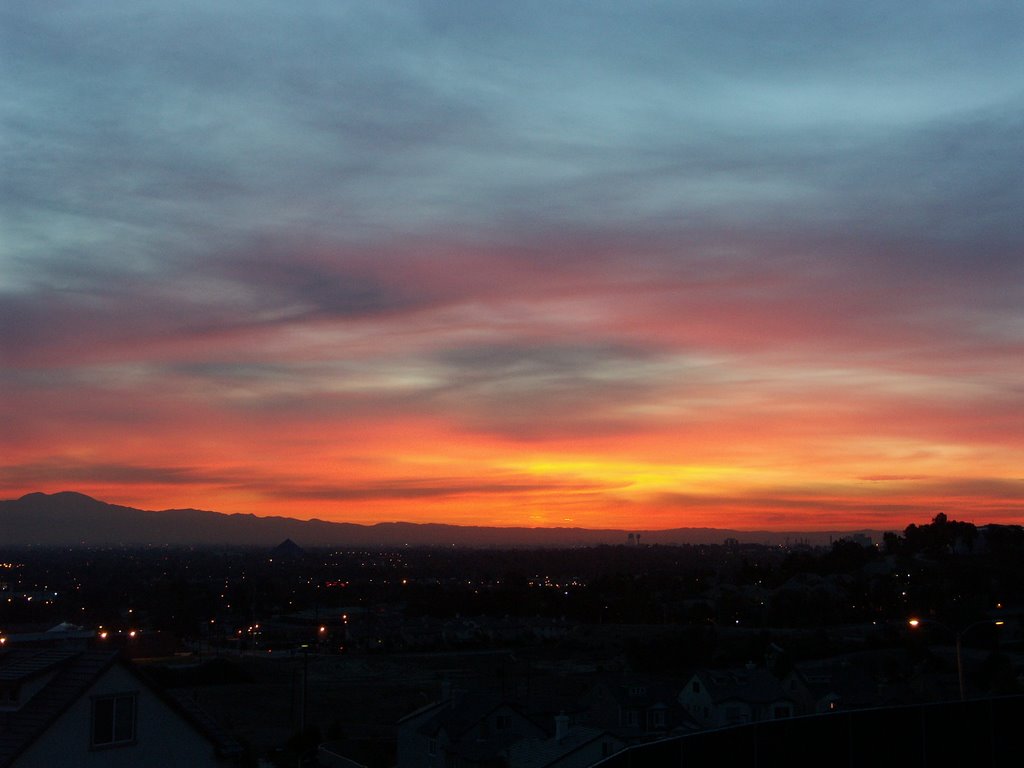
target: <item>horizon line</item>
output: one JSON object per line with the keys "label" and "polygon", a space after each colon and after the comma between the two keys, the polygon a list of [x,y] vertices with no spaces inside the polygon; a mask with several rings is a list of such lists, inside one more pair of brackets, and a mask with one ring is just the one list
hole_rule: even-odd
{"label": "horizon line", "polygon": [[[64,495],[78,496],[98,503],[155,514],[170,512],[192,511],[219,515],[226,517],[252,517],[260,519],[272,519],[289,520],[301,523],[314,522],[335,525],[349,525],[367,529],[387,525],[404,525],[421,527],[434,526],[469,529],[473,528],[494,530],[553,531],[566,531],[573,530],[597,532],[652,533],[679,531],[719,531],[752,534],[762,533],[776,535],[795,534],[811,534],[822,535],[834,533],[885,532],[900,532],[908,526],[879,528],[864,526],[853,528],[761,528],[694,526],[679,526],[663,528],[613,527],[606,528],[570,525],[545,525],[541,526],[468,524],[443,522],[416,522],[398,519],[366,523],[353,522],[346,520],[331,520],[318,517],[303,518],[286,515],[266,515],[253,512],[225,512],[197,507],[169,507],[161,509],[149,509],[104,500],[79,491],[67,489],[53,492],[39,491],[30,491],[16,498],[1,500],[8,502],[16,502],[31,496],[54,497]],[[971,521],[958,521],[968,522],[979,527],[999,523],[987,523],[977,524]]]}

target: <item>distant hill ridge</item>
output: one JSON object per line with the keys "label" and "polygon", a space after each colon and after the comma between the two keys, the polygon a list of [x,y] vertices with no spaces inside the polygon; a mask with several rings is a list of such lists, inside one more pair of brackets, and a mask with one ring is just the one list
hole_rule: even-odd
{"label": "distant hill ridge", "polygon": [[206,545],[275,546],[288,539],[303,548],[322,546],[360,546],[383,547],[412,546],[519,547],[585,546],[603,544],[626,544],[630,534],[639,533],[642,544],[721,544],[728,537],[747,543],[779,544],[805,539],[813,543],[826,543],[831,539],[862,532],[880,542],[881,531],[770,532],[704,528],[683,528],[668,530],[602,530],[574,528],[489,527],[395,522],[370,525],[245,514],[229,514],[192,509],[151,511],[110,504],[76,492],[49,493],[31,493],[15,500],[0,501],[0,546],[149,545]]}

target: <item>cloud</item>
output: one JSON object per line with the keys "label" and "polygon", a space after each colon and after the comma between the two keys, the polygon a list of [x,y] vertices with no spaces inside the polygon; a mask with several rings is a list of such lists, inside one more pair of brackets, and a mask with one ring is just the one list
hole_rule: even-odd
{"label": "cloud", "polygon": [[[28,483],[65,463],[73,480],[83,467],[151,466],[150,482],[230,488],[237,465],[273,475],[283,488],[334,488],[329,478],[286,484],[267,464],[317,465],[313,457],[330,453],[333,473],[351,469],[357,452],[380,471],[353,479],[352,496],[405,492],[382,477],[430,477],[401,463],[431,452],[439,487],[463,487],[447,459],[485,453],[497,466],[555,452],[618,464],[721,463],[742,472],[812,473],[825,485],[839,478],[875,478],[871,486],[928,484],[883,476],[997,478],[1018,465],[1024,294],[1021,227],[1023,13],[1015,6],[868,2],[850,6],[652,3],[635,10],[616,3],[489,5],[424,1],[394,5],[315,3],[285,10],[272,4],[7,3],[0,12],[0,44],[10,55],[4,83],[0,240],[0,446]],[[618,497],[568,492],[562,503],[613,515]],[[878,514],[906,514],[881,498]],[[484,467],[481,487],[503,488]],[[980,505],[989,491],[963,485]]]}
{"label": "cloud", "polygon": [[388,500],[407,500],[471,496],[476,497],[499,496],[504,498],[539,494],[593,492],[606,490],[606,486],[562,483],[496,482],[483,481],[478,478],[445,478],[431,477],[418,479],[387,479],[368,485],[311,485],[280,483],[251,485],[247,487],[258,491],[266,497],[285,500],[310,500],[344,502]]}
{"label": "cloud", "polygon": [[925,476],[921,475],[891,475],[881,474],[862,477],[858,479],[870,482],[892,482],[917,481],[929,479]]}
{"label": "cloud", "polygon": [[231,484],[240,481],[240,476],[194,467],[168,467],[67,460],[55,458],[34,463],[0,466],[0,485],[7,488],[30,487],[78,487],[82,485],[125,486],[220,484]]}
{"label": "cloud", "polygon": [[775,528],[797,519],[802,527],[809,529],[872,527],[889,528],[896,520],[900,529],[910,522],[928,522],[939,512],[944,512],[952,518],[982,524],[990,522],[1016,522],[1024,509],[1024,482],[992,478],[955,478],[950,480],[919,484],[914,488],[874,490],[867,495],[852,488],[777,488],[774,493],[756,492],[749,495],[714,495],[666,494],[650,505],[671,517],[673,509],[681,511],[686,519],[707,521],[725,513],[737,527],[748,528],[763,525],[767,528]]}

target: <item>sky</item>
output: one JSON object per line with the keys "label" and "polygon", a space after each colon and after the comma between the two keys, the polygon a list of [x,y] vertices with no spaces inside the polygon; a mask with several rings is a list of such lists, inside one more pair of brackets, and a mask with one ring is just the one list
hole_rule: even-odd
{"label": "sky", "polygon": [[70,489],[143,509],[194,508],[367,523],[396,520],[486,525],[651,529],[699,526],[781,530],[900,529],[938,514],[975,522],[1024,523],[1024,6],[1015,2],[468,2],[7,2],[0,11],[0,498]]}

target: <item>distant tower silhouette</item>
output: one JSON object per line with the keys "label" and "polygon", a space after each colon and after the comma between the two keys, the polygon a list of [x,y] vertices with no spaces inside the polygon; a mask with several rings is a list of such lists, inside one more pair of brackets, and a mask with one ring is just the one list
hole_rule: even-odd
{"label": "distant tower silhouette", "polygon": [[638,545],[639,547],[641,536],[641,535],[638,531],[635,535],[635,539],[636,545]]}
{"label": "distant tower silhouette", "polygon": [[632,546],[636,544],[635,534],[631,532],[628,534],[627,541],[627,545]]}

